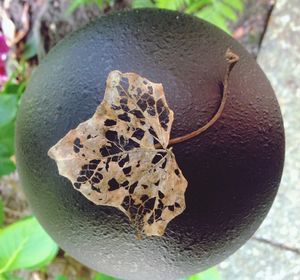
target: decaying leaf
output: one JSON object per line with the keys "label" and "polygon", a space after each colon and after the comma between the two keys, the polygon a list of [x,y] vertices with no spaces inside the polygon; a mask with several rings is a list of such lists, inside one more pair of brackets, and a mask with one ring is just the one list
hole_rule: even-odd
{"label": "decaying leaf", "polygon": [[48,155],[55,160],[58,166],[59,173],[71,181],[75,189],[81,192],[84,196],[97,205],[106,205],[116,207],[126,214],[136,227],[138,234],[143,233],[148,236],[155,235],[162,236],[170,220],[182,213],[185,208],[184,194],[187,186],[187,182],[179,168],[171,149],[167,149],[173,118],[173,113],[168,107],[161,84],[154,83],[134,73],[122,73],[118,71],[112,71],[108,76],[104,98],[92,118],[78,125],[76,129],[70,131],[54,146],[49,150]]}

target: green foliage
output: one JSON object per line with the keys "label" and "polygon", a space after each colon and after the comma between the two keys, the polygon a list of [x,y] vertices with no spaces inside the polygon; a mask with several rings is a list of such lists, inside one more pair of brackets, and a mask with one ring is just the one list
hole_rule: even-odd
{"label": "green foliage", "polygon": [[223,2],[226,4],[239,11],[243,11],[244,7],[243,0],[224,0]]}
{"label": "green foliage", "polygon": [[5,124],[13,120],[16,114],[17,108],[17,96],[13,94],[3,94],[1,95],[0,96],[0,124]]}
{"label": "green foliage", "polygon": [[116,278],[115,278],[111,276],[106,275],[101,273],[97,273],[93,278],[92,280],[121,280]]}
{"label": "green foliage", "polygon": [[228,21],[236,21],[238,18],[236,13],[243,11],[244,5],[242,0],[134,0],[132,6],[134,8],[140,8],[153,7],[165,9],[176,10],[191,14],[203,19],[217,26],[225,31],[229,33]]}
{"label": "green foliage", "polygon": [[217,268],[215,267],[214,267],[202,272],[201,272],[197,274],[190,276],[183,280],[221,280],[221,277],[219,272]]}
{"label": "green foliage", "polygon": [[[217,26],[227,32],[230,33],[228,26],[228,21],[236,21],[238,18],[237,13],[243,11],[244,7],[243,0],[132,0],[132,8],[157,8],[181,11],[185,13],[190,14],[203,19]],[[109,7],[113,5],[114,1],[112,0],[72,0],[68,8],[67,13],[72,13],[78,8],[83,5],[87,5],[96,4],[99,9],[103,11],[105,7]]]}
{"label": "green foliage", "polygon": [[174,1],[166,0],[157,0],[156,3],[157,8],[165,9],[176,10],[180,10],[184,9],[185,6],[189,5],[190,0],[172,0]]}
{"label": "green foliage", "polygon": [[[244,0],[132,0],[132,8],[157,8],[181,11],[185,13],[194,15],[207,21],[217,26],[227,32],[230,33],[228,26],[228,21],[236,21],[238,18],[237,13],[243,11],[244,7]],[[70,13],[74,12],[77,8],[83,5],[87,5],[96,4],[100,10],[104,10],[106,6],[107,7],[113,6],[114,0],[72,0],[68,8],[67,12]]]}
{"label": "green foliage", "polygon": [[23,56],[23,59],[27,60],[31,59],[37,55],[38,55],[39,42],[38,35],[35,34],[36,31],[34,30],[33,29],[29,35],[28,34],[28,38],[26,41],[24,49],[22,56]]}
{"label": "green foliage", "polygon": [[13,156],[14,152],[14,133],[15,123],[14,119],[9,122],[3,124],[1,125],[0,123],[0,176],[2,176],[10,173],[14,171],[15,169],[15,165],[11,158]]}
{"label": "green foliage", "polygon": [[49,237],[34,217],[30,217],[19,221],[0,230],[0,275],[19,269],[35,269],[43,267],[51,262],[57,254],[58,248],[54,241]]}
{"label": "green foliage", "polygon": [[4,203],[0,195],[0,228],[3,226],[4,222]]}
{"label": "green foliage", "polygon": [[16,168],[14,161],[11,159],[14,154],[14,138],[15,120],[19,102],[19,100],[26,87],[25,70],[25,63],[18,65],[17,69],[12,75],[0,92],[0,176],[6,175],[14,171]]}
{"label": "green foliage", "polygon": [[133,0],[132,4],[132,8],[136,9],[139,8],[144,8],[146,7],[151,8],[155,8],[156,6],[154,1],[152,0]]}
{"label": "green foliage", "polygon": [[[8,158],[12,156],[14,153],[14,130],[15,126],[14,119],[4,124],[0,125],[1,130],[0,131],[0,157],[4,158]],[[1,174],[1,169],[0,172]]]}
{"label": "green foliage", "polygon": [[14,275],[13,273],[6,273],[4,274],[0,274],[0,280],[25,280],[25,279]]}
{"label": "green foliage", "polygon": [[15,168],[15,164],[11,159],[14,153],[14,129],[15,123],[13,119],[12,121],[4,124],[0,124],[0,176],[6,175],[14,171],[16,167]]}
{"label": "green foliage", "polygon": [[16,168],[15,164],[11,159],[3,157],[0,157],[0,176],[3,176],[11,173],[11,172],[15,171]]}

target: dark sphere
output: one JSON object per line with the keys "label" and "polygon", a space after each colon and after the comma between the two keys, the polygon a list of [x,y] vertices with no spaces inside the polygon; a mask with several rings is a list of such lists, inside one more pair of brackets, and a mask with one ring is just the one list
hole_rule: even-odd
{"label": "dark sphere", "polygon": [[[275,95],[265,75],[250,54],[238,43],[222,31],[208,23],[190,16],[171,11],[143,9],[109,15],[101,18],[69,36],[53,48],[35,71],[23,97],[17,118],[16,143],[18,169],[25,192],[34,213],[50,235],[67,253],[93,269],[125,279],[154,279],[171,280],[201,271],[222,261],[247,241],[260,225],[268,212],[276,194],[282,173],[284,154],[284,135],[281,114]],[[177,162],[188,182],[186,194],[186,210],[170,222],[163,237],[145,237],[141,240],[136,239],[134,229],[124,214],[115,208],[95,205],[73,188],[69,180],[59,175],[56,163],[47,154],[48,150],[71,129],[92,116],[103,97],[106,79],[110,71],[134,72],[152,81],[163,84],[168,104],[175,114],[171,138],[184,135],[207,123],[217,110],[221,100],[221,86],[227,65],[224,55],[228,46],[241,57],[230,75],[228,99],[222,117],[206,132],[191,140],[175,145],[173,149]]]}

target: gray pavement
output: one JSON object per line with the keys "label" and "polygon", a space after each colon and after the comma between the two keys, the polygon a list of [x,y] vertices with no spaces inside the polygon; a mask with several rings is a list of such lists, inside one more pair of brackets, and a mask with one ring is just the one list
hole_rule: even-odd
{"label": "gray pavement", "polygon": [[[274,89],[280,104],[284,120],[286,137],[286,160],[282,180],[278,194],[268,216],[256,233],[254,238],[247,242],[244,246],[228,259],[219,265],[220,272],[223,280],[300,280],[300,0],[277,0],[276,4],[267,29],[258,58],[258,62],[268,77]],[[261,238],[270,243],[262,242]]]}

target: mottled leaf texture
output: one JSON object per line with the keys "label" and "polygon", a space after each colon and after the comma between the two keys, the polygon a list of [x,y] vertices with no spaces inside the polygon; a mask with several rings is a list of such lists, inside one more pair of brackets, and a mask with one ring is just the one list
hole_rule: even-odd
{"label": "mottled leaf texture", "polygon": [[81,192],[84,196],[97,205],[106,205],[116,207],[127,215],[136,228],[138,236],[143,233],[148,236],[155,235],[162,236],[170,220],[182,213],[185,208],[184,194],[187,186],[187,182],[177,164],[171,149],[167,149],[173,118],[173,113],[167,105],[162,84],[153,83],[146,79],[134,73],[122,73],[118,71],[112,71],[108,76],[104,98],[92,118],[78,125],[76,129],[70,131],[54,146],[48,152],[49,156],[57,162],[59,173],[71,181],[75,189]]}

